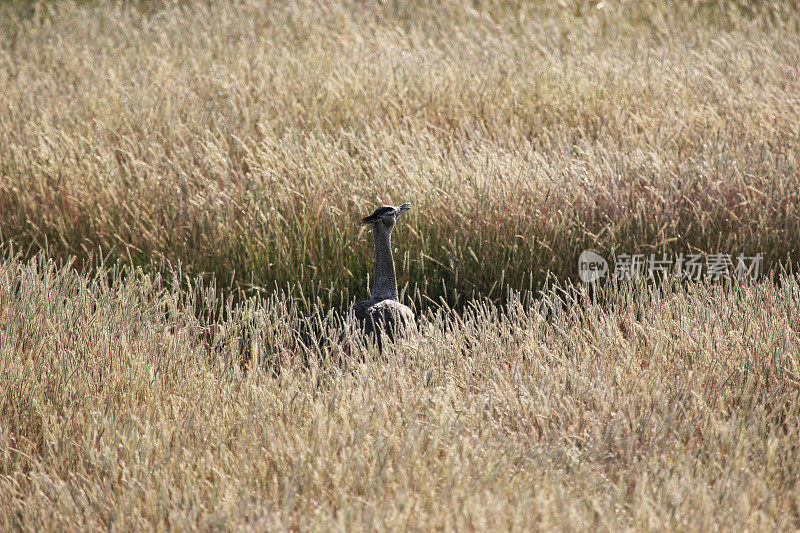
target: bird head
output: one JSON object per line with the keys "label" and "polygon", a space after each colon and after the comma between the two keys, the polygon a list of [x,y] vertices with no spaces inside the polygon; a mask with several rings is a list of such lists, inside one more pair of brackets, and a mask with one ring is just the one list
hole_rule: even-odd
{"label": "bird head", "polygon": [[371,226],[374,229],[382,229],[391,230],[401,215],[411,207],[411,203],[405,203],[398,206],[382,206],[378,208],[370,215],[362,219],[362,224]]}

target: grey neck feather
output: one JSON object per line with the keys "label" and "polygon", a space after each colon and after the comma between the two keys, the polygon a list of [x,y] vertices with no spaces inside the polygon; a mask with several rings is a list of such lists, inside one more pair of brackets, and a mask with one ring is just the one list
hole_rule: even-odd
{"label": "grey neck feather", "polygon": [[375,264],[373,288],[371,298],[380,300],[387,299],[398,300],[397,285],[394,263],[391,250],[391,229],[380,228],[377,224],[373,228],[373,232],[375,252]]}

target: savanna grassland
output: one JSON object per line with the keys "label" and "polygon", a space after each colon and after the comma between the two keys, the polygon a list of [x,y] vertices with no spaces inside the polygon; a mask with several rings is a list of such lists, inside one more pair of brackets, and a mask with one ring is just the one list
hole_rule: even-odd
{"label": "savanna grassland", "polygon": [[[800,529],[800,279],[795,271],[800,259],[800,3],[737,2],[605,2],[9,2],[0,4],[0,529],[69,529],[612,529]],[[368,293],[371,241],[356,222],[380,203],[414,205],[395,231],[396,260],[405,302],[417,309],[420,334],[381,354],[350,337],[343,351],[343,309]],[[577,257],[585,247],[603,252],[763,254],[765,274],[753,283],[602,283],[593,289],[575,284]]]}

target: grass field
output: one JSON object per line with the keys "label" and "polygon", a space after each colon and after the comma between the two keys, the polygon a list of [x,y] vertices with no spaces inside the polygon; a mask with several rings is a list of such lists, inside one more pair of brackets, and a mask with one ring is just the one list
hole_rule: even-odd
{"label": "grass field", "polygon": [[[794,272],[800,261],[800,4],[795,2],[496,2],[9,2],[0,4],[0,529],[374,529],[800,529],[800,280]],[[413,203],[394,235],[400,284],[419,315],[421,334],[393,352],[342,356],[342,309],[368,292],[372,243],[357,221],[381,203]],[[594,292],[574,283],[579,252],[590,247],[602,253],[762,253],[767,272],[756,284],[603,284]]]}

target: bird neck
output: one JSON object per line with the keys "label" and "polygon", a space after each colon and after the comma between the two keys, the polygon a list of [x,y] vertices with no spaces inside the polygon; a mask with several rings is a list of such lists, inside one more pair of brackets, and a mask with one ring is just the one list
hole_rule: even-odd
{"label": "bird neck", "polygon": [[372,299],[387,299],[398,300],[397,285],[394,263],[391,250],[391,230],[387,231],[382,231],[376,228],[373,231],[375,254],[375,266],[373,287],[371,295]]}

